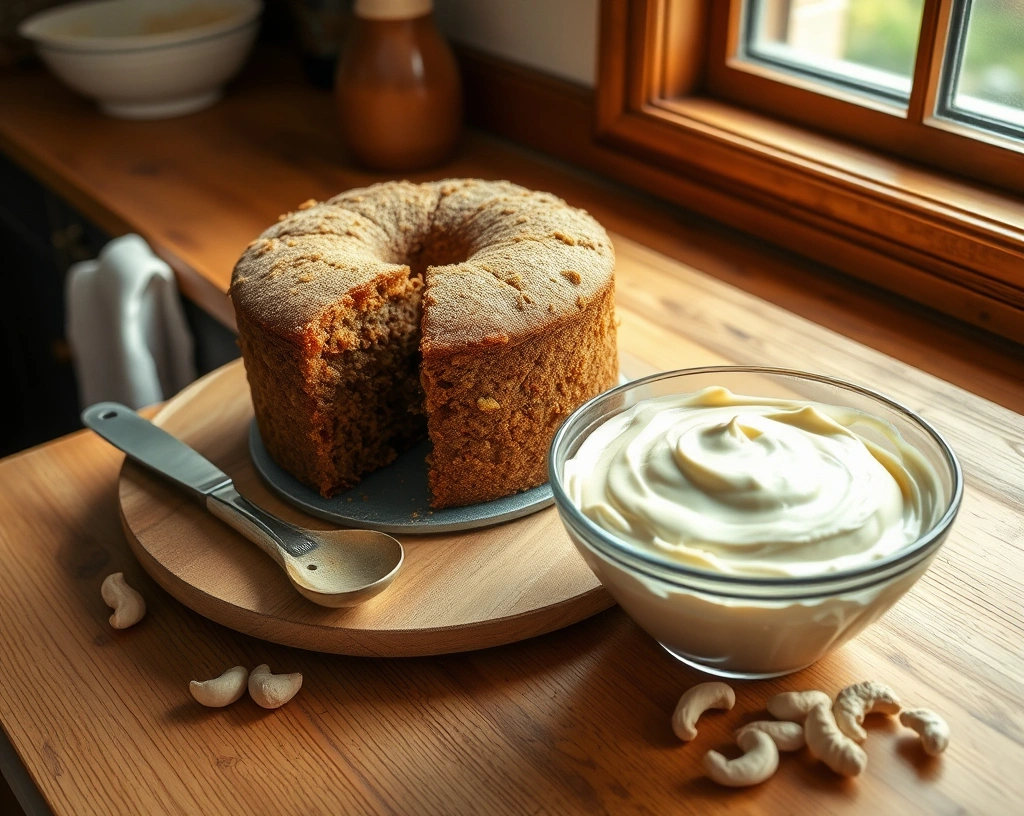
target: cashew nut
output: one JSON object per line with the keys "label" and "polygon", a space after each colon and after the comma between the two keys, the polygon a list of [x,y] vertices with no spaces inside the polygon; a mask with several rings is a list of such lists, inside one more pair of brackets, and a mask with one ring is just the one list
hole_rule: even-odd
{"label": "cashew nut", "polygon": [[827,704],[821,703],[810,710],[805,721],[805,736],[808,747],[812,754],[837,773],[844,776],[854,776],[863,772],[867,763],[867,755],[859,745],[840,731],[833,716],[831,708]]}
{"label": "cashew nut", "polygon": [[127,584],[124,579],[123,573],[119,572],[110,575],[105,578],[101,586],[101,594],[105,603],[115,611],[109,618],[110,625],[116,629],[125,629],[139,622],[145,614],[146,610],[145,602],[141,595]]}
{"label": "cashew nut", "polygon": [[261,707],[269,709],[275,709],[287,703],[300,689],[302,682],[302,673],[279,674],[275,675],[271,673],[267,664],[262,664],[250,672],[248,680],[248,688],[250,696]]}
{"label": "cashew nut", "polygon": [[899,718],[901,723],[917,732],[920,736],[923,750],[930,756],[936,756],[943,752],[948,745],[950,737],[950,730],[948,724],[936,713],[928,709],[919,708],[905,710],[900,713]]}
{"label": "cashew nut", "polygon": [[900,711],[900,702],[897,696],[888,686],[872,681],[866,681],[846,687],[840,691],[833,706],[833,715],[840,730],[849,737],[860,743],[866,741],[867,733],[861,725],[867,713],[879,712],[891,715],[896,714]]}
{"label": "cashew nut", "polygon": [[222,707],[235,702],[242,696],[246,689],[249,672],[244,666],[236,666],[227,670],[219,677],[204,681],[191,681],[189,688],[192,695],[200,704],[209,707]]}
{"label": "cashew nut", "polygon": [[696,737],[697,733],[695,726],[698,719],[705,711],[712,708],[730,710],[735,704],[735,695],[733,689],[723,682],[707,682],[691,687],[681,697],[672,716],[672,728],[677,737],[684,741],[690,741]]}
{"label": "cashew nut", "polygon": [[806,691],[793,691],[780,693],[770,698],[767,704],[768,711],[775,717],[780,720],[803,723],[811,709],[819,704],[832,705],[831,698],[824,692],[816,690],[808,690]]}
{"label": "cashew nut", "polygon": [[777,746],[778,750],[787,752],[800,750],[805,744],[804,728],[800,723],[784,721],[755,721],[737,730],[736,735],[737,741],[742,734],[751,730],[756,730],[768,734]]}
{"label": "cashew nut", "polygon": [[774,741],[767,733],[754,729],[744,730],[737,735],[737,743],[744,751],[743,756],[729,761],[719,752],[712,750],[705,753],[704,766],[711,779],[721,785],[732,787],[742,787],[756,785],[768,779],[776,772],[779,762],[779,751]]}

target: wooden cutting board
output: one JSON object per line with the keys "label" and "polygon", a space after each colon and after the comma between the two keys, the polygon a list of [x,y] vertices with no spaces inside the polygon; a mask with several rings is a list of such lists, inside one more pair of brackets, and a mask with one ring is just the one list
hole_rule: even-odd
{"label": "wooden cutting board", "polygon": [[[301,598],[271,559],[184,494],[128,460],[121,470],[119,492],[122,522],[131,547],[145,570],[176,599],[200,614],[237,631],[277,643],[319,651],[362,656],[420,656],[478,649],[525,639],[572,624],[612,605],[613,601],[587,567],[566,534],[553,506],[520,520],[468,532],[427,536],[399,536],[406,553],[405,564],[391,587],[378,597],[352,609],[326,609]],[[240,494],[295,525],[328,530],[329,524],[292,508],[270,492],[255,472],[248,451],[248,431],[253,413],[242,362],[237,360],[202,378],[170,401],[153,421],[203,454],[233,478]]]}

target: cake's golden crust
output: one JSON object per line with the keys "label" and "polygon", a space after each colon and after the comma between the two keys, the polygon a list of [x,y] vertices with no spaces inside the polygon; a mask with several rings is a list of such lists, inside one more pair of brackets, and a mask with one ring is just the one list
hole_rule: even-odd
{"label": "cake's golden crust", "polygon": [[582,403],[617,383],[617,362],[613,305],[614,291],[610,284],[575,321],[569,321],[550,336],[539,336],[529,342],[491,347],[484,355],[478,349],[435,358],[424,357],[422,372],[430,437],[433,443],[429,481],[435,507],[487,501],[547,482],[547,452],[554,433],[568,415]]}
{"label": "cake's golden crust", "polygon": [[[391,396],[365,410],[393,414],[397,394],[413,402],[423,398],[401,375],[388,382],[387,365],[405,370],[420,362],[407,354],[397,363],[390,343],[407,349],[421,328],[422,380],[434,452],[430,477],[436,506],[467,503],[507,494],[543,482],[547,445],[561,418],[587,398],[614,384],[616,367],[612,272],[615,258],[607,234],[589,215],[548,194],[532,192],[507,182],[452,180],[421,185],[398,181],[344,193],[324,204],[310,202],[284,217],[249,246],[236,267],[231,288],[256,413],[268,450],[281,465],[327,495],[351,484],[365,469],[341,451],[346,421],[360,426],[357,449],[374,452],[370,469],[394,453],[390,441],[369,440],[377,426],[365,416],[345,413],[346,388],[385,388]],[[421,278],[426,282],[420,327],[401,303],[411,298],[419,303]],[[400,422],[400,435],[411,433],[408,423]],[[372,389],[360,398],[374,402]]]}
{"label": "cake's golden crust", "polygon": [[236,267],[231,289],[233,303],[274,335],[305,341],[304,329],[340,301],[369,286],[378,276],[430,270],[426,285],[433,291],[423,324],[423,353],[450,353],[474,346],[514,343],[578,313],[580,302],[587,303],[610,281],[615,258],[608,235],[592,217],[549,194],[533,192],[507,182],[450,180],[420,185],[396,181],[342,194],[328,201],[289,214],[251,244]]}

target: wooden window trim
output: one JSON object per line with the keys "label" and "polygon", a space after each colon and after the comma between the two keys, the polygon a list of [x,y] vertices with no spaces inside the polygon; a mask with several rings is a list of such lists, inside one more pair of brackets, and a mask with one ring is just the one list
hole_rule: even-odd
{"label": "wooden window trim", "polygon": [[[708,41],[712,57],[707,60],[706,92],[709,96],[792,123],[924,163],[939,170],[956,173],[1015,193],[1024,193],[1024,143],[933,116],[940,77],[953,0],[925,0],[920,33],[921,42],[933,44],[919,49],[914,71],[913,90],[907,108],[886,104],[737,58],[716,58],[712,55],[734,54],[740,35],[740,0],[711,3]],[[652,86],[649,100],[672,96],[663,90]],[[661,13],[654,7],[654,16],[670,13],[671,1]]]}
{"label": "wooden window trim", "polygon": [[[596,121],[598,143],[655,166],[677,180],[654,191],[753,234],[1019,342],[1024,342],[1024,204],[1010,193],[818,133],[703,93],[709,71],[700,44],[716,47],[714,38],[702,37],[708,24],[714,29],[721,5],[693,0],[602,0]],[[662,49],[689,44],[692,58],[687,69],[660,70]],[[1021,172],[1024,156],[1004,150],[1014,172]]]}

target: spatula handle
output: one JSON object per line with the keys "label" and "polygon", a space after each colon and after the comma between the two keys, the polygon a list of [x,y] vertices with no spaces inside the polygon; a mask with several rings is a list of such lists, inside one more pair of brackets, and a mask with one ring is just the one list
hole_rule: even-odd
{"label": "spatula handle", "polygon": [[315,549],[319,545],[298,528],[264,511],[238,494],[230,478],[195,450],[142,417],[126,406],[117,403],[105,402],[88,407],[82,414],[83,423],[135,461],[150,469],[186,490],[199,500],[216,516],[255,543],[283,565],[282,552],[298,557]]}
{"label": "spatula handle", "polygon": [[123,452],[131,459],[163,476],[189,492],[199,500],[205,502],[205,498],[219,488],[231,484],[231,478],[196,451],[139,415],[125,405],[112,402],[102,402],[90,406],[80,415],[84,424]]}

